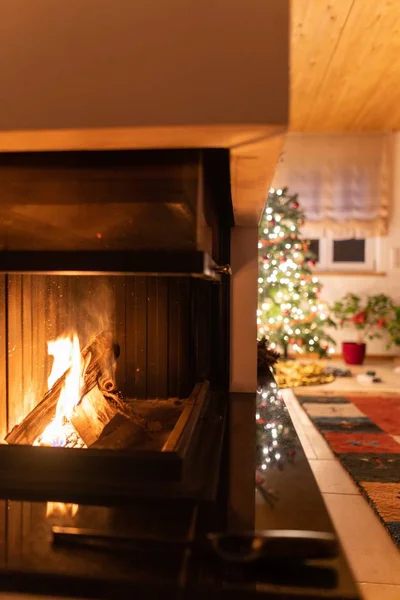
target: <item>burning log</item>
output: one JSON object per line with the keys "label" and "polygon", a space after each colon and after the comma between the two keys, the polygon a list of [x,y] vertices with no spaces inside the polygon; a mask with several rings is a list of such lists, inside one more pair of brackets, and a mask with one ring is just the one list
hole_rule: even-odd
{"label": "burning log", "polygon": [[[56,413],[56,407],[67,377],[71,369],[68,369],[54,384],[46,393],[41,401],[25,418],[21,423],[15,426],[5,439],[8,444],[23,444],[32,445],[39,437],[45,428],[50,424]],[[114,343],[111,332],[100,332],[81,352],[81,357],[86,366],[83,383],[80,393],[81,402],[97,385],[99,380],[105,376],[108,382],[107,374],[110,370],[113,363],[119,355],[119,346]]]}
{"label": "burning log", "polygon": [[[118,436],[108,437],[103,442],[101,447],[114,448],[126,447],[136,436],[142,437],[145,431],[146,422],[138,416],[134,410],[122,400],[118,394],[101,390],[100,386],[95,386],[85,395],[80,403],[75,407],[71,417],[71,422],[79,435],[88,447],[93,446],[102,436],[105,429],[109,432],[115,428],[116,424],[123,425],[124,433],[122,437]],[[114,427],[109,427],[110,423],[115,420]],[[126,443],[122,447],[121,443]],[[117,437],[119,441],[117,445]]]}

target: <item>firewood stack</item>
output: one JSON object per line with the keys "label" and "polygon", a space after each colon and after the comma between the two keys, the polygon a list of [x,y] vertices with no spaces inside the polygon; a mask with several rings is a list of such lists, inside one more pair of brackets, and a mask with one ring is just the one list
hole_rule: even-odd
{"label": "firewood stack", "polygon": [[[147,424],[123,398],[116,386],[113,376],[113,365],[119,354],[119,346],[114,341],[111,333],[103,330],[81,352],[81,362],[84,366],[80,396],[80,400],[73,410],[71,417],[63,423],[63,435],[66,441],[62,446],[80,448],[89,447],[122,449],[133,447],[147,436]],[[69,371],[66,371],[46,393],[41,401],[25,418],[21,423],[15,426],[5,439],[8,444],[40,445],[43,432],[54,420],[58,401]]]}

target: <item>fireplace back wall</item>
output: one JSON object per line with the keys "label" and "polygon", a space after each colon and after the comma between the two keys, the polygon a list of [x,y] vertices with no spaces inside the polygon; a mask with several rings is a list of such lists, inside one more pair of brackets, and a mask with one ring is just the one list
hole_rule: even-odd
{"label": "fireplace back wall", "polygon": [[155,398],[188,397],[195,383],[211,377],[212,343],[212,302],[217,286],[211,282],[187,277],[139,276],[89,276],[8,274],[0,276],[0,431],[1,440],[41,399],[47,388],[47,378],[51,369],[52,358],[47,355],[47,341],[55,339],[64,333],[77,330],[82,348],[101,329],[110,329],[120,346],[120,355],[116,363],[116,378],[118,386],[126,398]]}

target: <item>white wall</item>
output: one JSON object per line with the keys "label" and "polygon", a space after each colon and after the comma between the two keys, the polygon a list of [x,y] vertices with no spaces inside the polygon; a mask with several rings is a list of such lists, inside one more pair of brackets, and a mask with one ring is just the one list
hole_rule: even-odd
{"label": "white wall", "polygon": [[[351,292],[359,295],[383,293],[390,295],[400,304],[400,260],[397,266],[394,258],[395,248],[400,248],[400,133],[393,134],[392,177],[392,201],[390,215],[389,233],[387,237],[382,239],[382,250],[380,260],[379,270],[386,274],[382,276],[319,276],[323,285],[322,298],[329,302],[339,299],[344,293]],[[387,355],[400,354],[400,348],[394,347],[388,351],[385,347],[387,343],[383,340],[375,340],[368,343],[368,353],[375,355]],[[332,333],[338,344],[336,352],[340,354],[340,342],[344,340],[352,341],[352,329],[332,331]]]}
{"label": "white wall", "polygon": [[255,392],[257,387],[257,325],[256,318],[258,295],[257,289],[258,265],[258,226],[251,227],[236,227],[232,228],[231,249],[231,265],[232,269],[231,288],[231,357],[230,392]]}

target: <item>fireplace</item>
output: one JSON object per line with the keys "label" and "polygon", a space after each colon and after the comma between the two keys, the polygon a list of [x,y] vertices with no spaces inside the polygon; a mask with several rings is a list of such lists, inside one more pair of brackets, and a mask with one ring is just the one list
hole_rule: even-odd
{"label": "fireplace", "polygon": [[0,492],[12,498],[28,494],[35,498],[89,502],[128,501],[139,494],[171,496],[196,493],[208,477],[206,465],[212,456],[216,470],[221,452],[229,376],[229,261],[230,229],[233,224],[228,150],[160,150],[156,151],[58,152],[2,154],[0,165]]}

